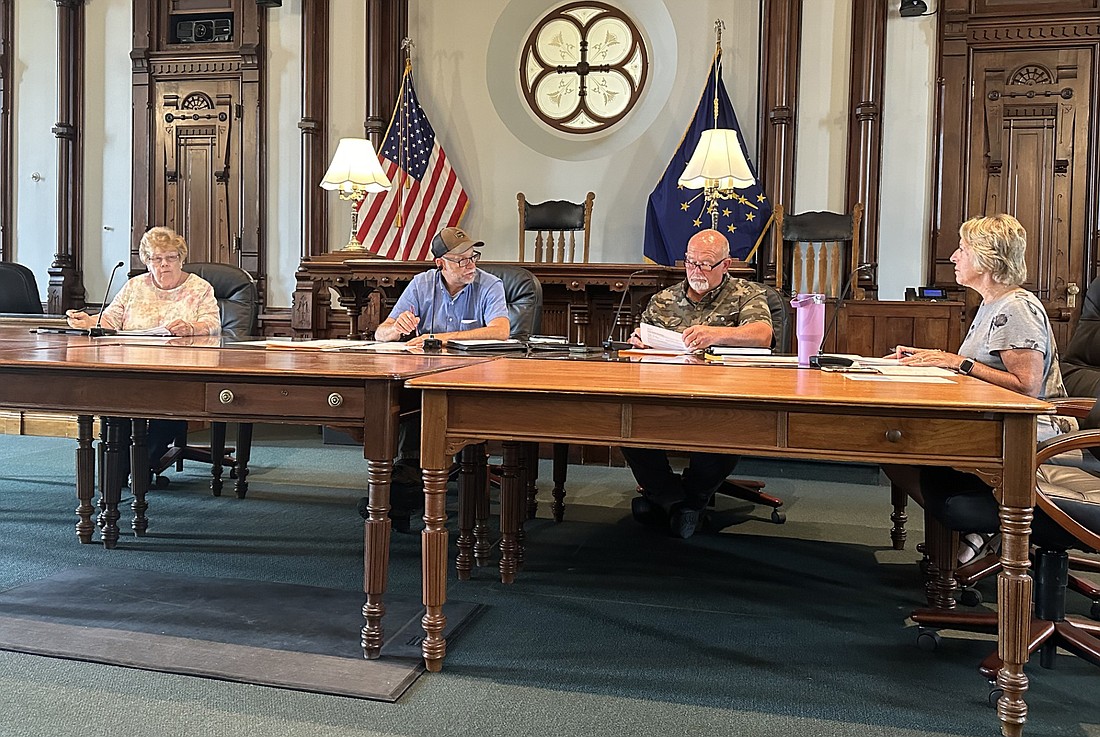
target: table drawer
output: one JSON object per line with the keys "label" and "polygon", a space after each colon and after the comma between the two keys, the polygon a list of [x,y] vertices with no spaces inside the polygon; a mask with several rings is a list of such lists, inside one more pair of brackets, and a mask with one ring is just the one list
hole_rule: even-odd
{"label": "table drawer", "polygon": [[863,415],[842,415],[799,413],[788,417],[788,443],[791,448],[852,451],[860,451],[877,454],[885,453],[903,455],[935,455],[945,453],[961,456],[1000,458],[1002,445],[1001,425],[996,421],[979,419],[965,420],[884,417]]}
{"label": "table drawer", "polygon": [[205,402],[207,412],[255,418],[267,417],[306,418],[322,417],[328,419],[351,418],[363,418],[365,402],[363,388],[340,386],[336,387],[268,384],[246,384],[226,382],[207,383]]}

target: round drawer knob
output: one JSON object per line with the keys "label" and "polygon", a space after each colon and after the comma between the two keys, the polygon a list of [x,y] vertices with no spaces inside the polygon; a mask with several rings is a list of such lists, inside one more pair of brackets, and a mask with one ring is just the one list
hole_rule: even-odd
{"label": "round drawer knob", "polygon": [[342,396],[338,393],[333,392],[329,395],[327,399],[328,403],[331,407],[338,407],[342,405],[344,400]]}
{"label": "round drawer knob", "polygon": [[224,405],[228,405],[234,401],[234,395],[232,391],[227,389],[223,389],[218,396],[220,402]]}
{"label": "round drawer knob", "polygon": [[895,429],[891,429],[886,432],[885,436],[888,441],[892,443],[897,443],[901,441],[903,434],[901,430]]}

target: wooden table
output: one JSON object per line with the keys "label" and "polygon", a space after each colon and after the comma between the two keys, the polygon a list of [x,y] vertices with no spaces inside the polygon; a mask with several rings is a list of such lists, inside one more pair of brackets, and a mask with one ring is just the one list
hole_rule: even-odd
{"label": "wooden table", "polygon": [[447,650],[444,638],[448,533],[446,529],[445,488],[452,455],[471,442],[505,440],[501,518],[501,579],[511,582],[516,572],[516,536],[521,523],[520,493],[514,472],[517,444],[528,441],[595,443],[828,460],[951,466],[978,473],[995,487],[1001,504],[1002,570],[999,579],[999,649],[1005,663],[997,678],[1004,694],[997,704],[1002,730],[1005,735],[1020,735],[1028,710],[1023,700],[1032,582],[1027,572],[1030,526],[1033,513],[1036,415],[1051,410],[1050,405],[968,377],[957,377],[946,383],[894,383],[857,380],[815,370],[634,363],[601,363],[505,359],[414,379],[406,385],[422,391],[422,462],[424,469],[427,526],[422,535],[425,604],[423,654],[427,670],[440,671]]}
{"label": "wooden table", "polygon": [[[24,335],[5,340],[0,333],[0,407],[64,412],[78,415],[77,472],[77,534],[81,543],[90,543],[97,524],[92,519],[95,469],[91,438],[93,416],[142,418],[157,417],[217,421],[254,421],[341,426],[363,436],[370,513],[365,525],[364,576],[365,605],[362,643],[366,657],[377,658],[383,642],[382,622],[391,526],[387,514],[399,413],[412,397],[402,387],[407,378],[492,359],[440,355],[215,348],[122,344],[109,338],[92,341],[85,337],[43,336],[41,342]],[[102,536],[105,547],[112,548],[119,542],[120,461],[121,435],[116,422],[106,423],[105,475],[102,493]],[[133,530],[142,535],[147,527],[145,494],[149,475],[139,472],[144,453],[144,421],[134,421]]]}

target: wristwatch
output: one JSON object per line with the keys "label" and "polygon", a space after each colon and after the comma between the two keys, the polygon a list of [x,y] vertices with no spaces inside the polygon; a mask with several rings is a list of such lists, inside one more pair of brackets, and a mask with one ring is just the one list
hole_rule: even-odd
{"label": "wristwatch", "polygon": [[961,361],[957,370],[959,374],[966,375],[970,375],[975,365],[975,361],[969,358],[965,358]]}

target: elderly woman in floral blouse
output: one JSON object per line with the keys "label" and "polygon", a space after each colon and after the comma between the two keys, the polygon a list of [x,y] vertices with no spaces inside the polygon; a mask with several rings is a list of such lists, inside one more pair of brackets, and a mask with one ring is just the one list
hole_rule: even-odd
{"label": "elderly woman in floral blouse", "polygon": [[[182,271],[188,252],[186,241],[169,227],[154,227],[143,235],[139,248],[139,259],[149,270],[128,280],[113,301],[102,311],[100,326],[122,331],[164,327],[175,336],[218,335],[221,329],[220,312],[212,286],[201,277]],[[186,432],[186,422],[179,420],[150,420],[147,440],[150,462],[155,463],[164,455],[173,439]],[[69,326],[79,328],[91,328],[96,326],[98,318],[82,311],[70,310],[66,314]]]}

